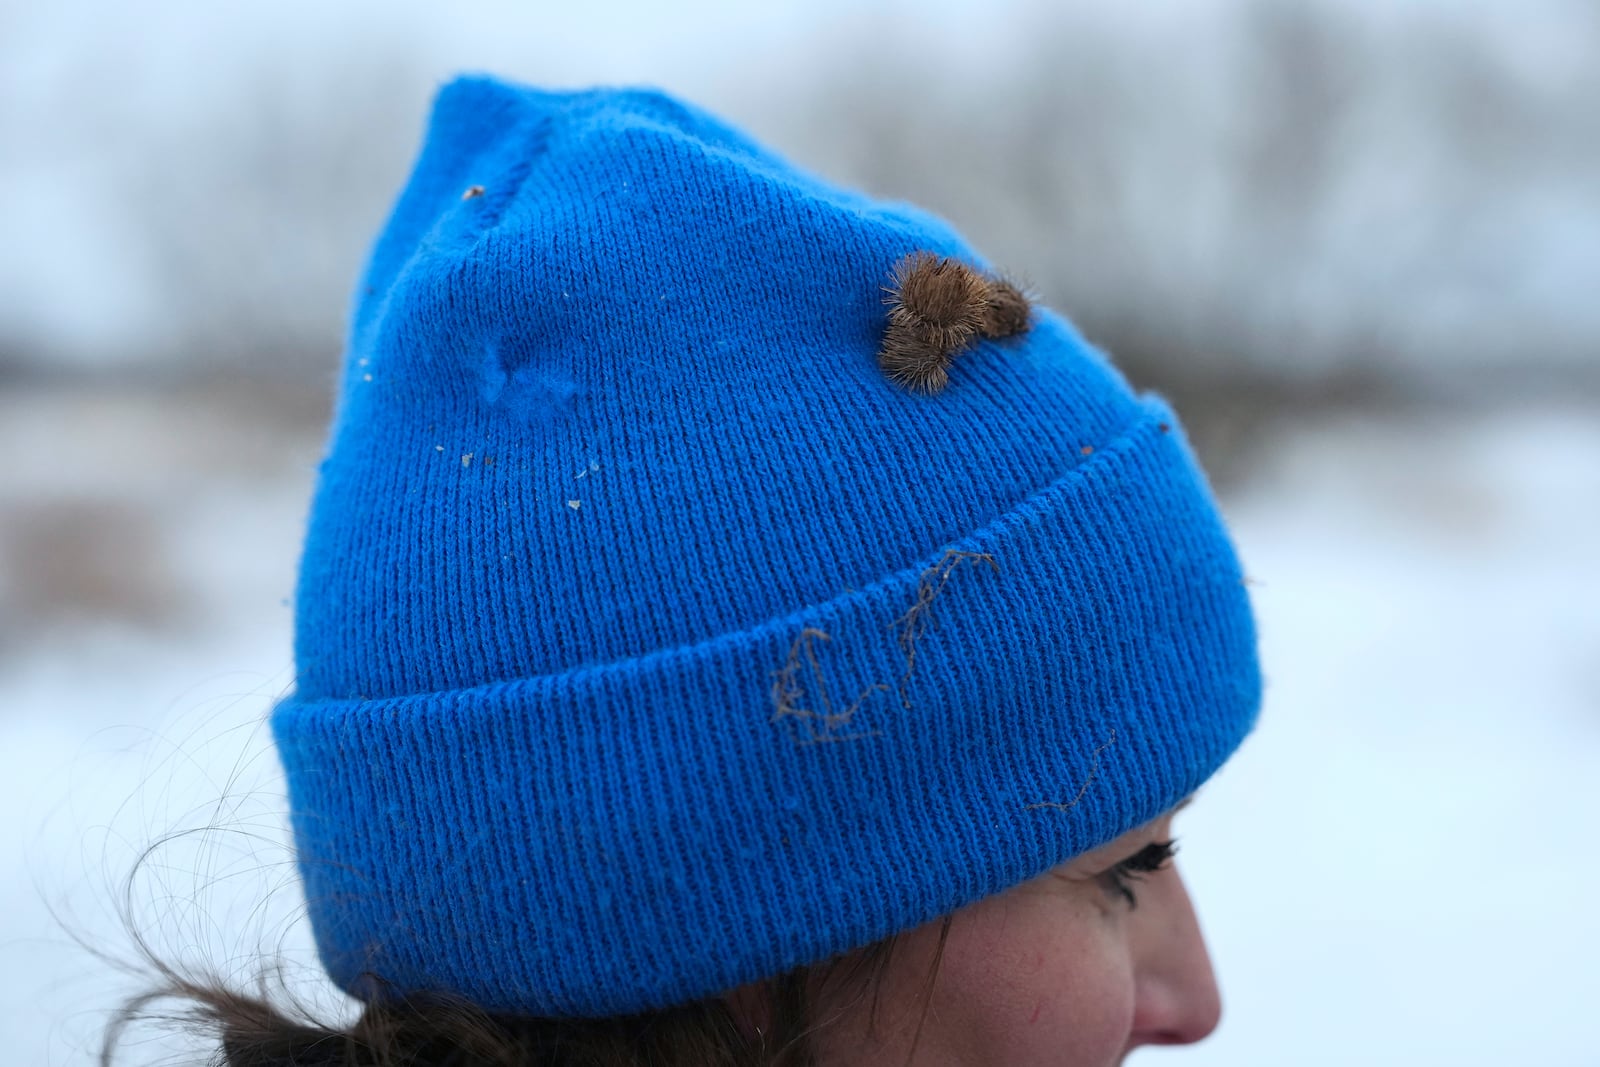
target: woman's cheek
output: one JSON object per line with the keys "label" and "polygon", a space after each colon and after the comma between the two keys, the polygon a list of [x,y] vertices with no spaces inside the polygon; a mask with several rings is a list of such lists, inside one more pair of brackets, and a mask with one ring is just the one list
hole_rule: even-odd
{"label": "woman's cheek", "polygon": [[939,1036],[962,1047],[960,1056],[948,1063],[1109,1067],[1120,1060],[1130,1035],[1135,1003],[1131,957],[1118,924],[1107,923],[1102,912],[1050,898],[1009,900],[1002,897],[963,916],[971,921],[952,926],[935,997]]}

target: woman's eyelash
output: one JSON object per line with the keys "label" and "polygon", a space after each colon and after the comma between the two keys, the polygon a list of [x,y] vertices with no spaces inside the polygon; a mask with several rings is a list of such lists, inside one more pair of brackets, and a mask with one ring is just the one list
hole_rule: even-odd
{"label": "woman's eyelash", "polygon": [[1131,909],[1138,907],[1134,884],[1144,875],[1164,868],[1177,851],[1177,841],[1173,840],[1150,843],[1138,852],[1114,865],[1101,876],[1107,891],[1122,898]]}

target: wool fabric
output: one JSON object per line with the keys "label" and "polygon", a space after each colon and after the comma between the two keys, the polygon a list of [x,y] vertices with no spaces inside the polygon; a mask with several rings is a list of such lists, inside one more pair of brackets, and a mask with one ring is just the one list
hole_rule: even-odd
{"label": "wool fabric", "polygon": [[1010,887],[1161,814],[1205,782],[1252,728],[1261,695],[1254,626],[1238,559],[1175,416],[1158,396],[1139,395],[1063,316],[1038,307],[1020,336],[977,340],[953,359],[943,391],[922,395],[891,382],[877,364],[895,265],[917,251],[991,269],[943,220],[821,182],[704,112],[653,90],[548,92],[474,76],[438,93],[421,156],[373,250],[357,293],[331,434],[314,495],[296,597],[296,688],[272,713],[313,931],[329,974],[358,997],[448,992],[495,1012],[574,1017],[617,1015],[683,1003],[866,944]]}

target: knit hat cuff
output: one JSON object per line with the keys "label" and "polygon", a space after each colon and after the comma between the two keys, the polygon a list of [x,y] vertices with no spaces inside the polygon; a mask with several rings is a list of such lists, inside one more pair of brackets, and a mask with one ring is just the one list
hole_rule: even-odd
{"label": "knit hat cuff", "polygon": [[273,728],[288,777],[301,864],[321,955],[335,981],[363,998],[381,995],[369,976],[409,993],[433,990],[463,996],[492,1011],[561,1016],[617,1015],[689,1001],[868,943],[1009,887],[1163,813],[1214,773],[1254,724],[1259,697],[1254,630],[1240,568],[1200,472],[1165,402],[1147,397],[1126,433],[962,540],[933,550],[918,565],[749,629],[621,661],[466,689],[373,700],[309,702],[292,696],[274,709]]}

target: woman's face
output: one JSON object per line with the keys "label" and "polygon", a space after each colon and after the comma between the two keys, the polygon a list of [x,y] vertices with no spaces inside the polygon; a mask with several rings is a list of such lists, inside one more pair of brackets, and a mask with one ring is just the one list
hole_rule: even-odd
{"label": "woman's face", "polygon": [[968,906],[952,916],[930,997],[926,988],[935,963],[943,920],[900,936],[884,969],[873,1020],[873,996],[840,989],[840,1003],[819,1005],[822,1019],[838,1013],[837,1021],[818,1035],[818,1063],[824,1067],[915,1064],[919,1067],[1111,1067],[1138,1046],[1194,1043],[1217,1026],[1221,1005],[1205,944],[1180,874],[1167,858],[1173,812],[1003,893]]}

